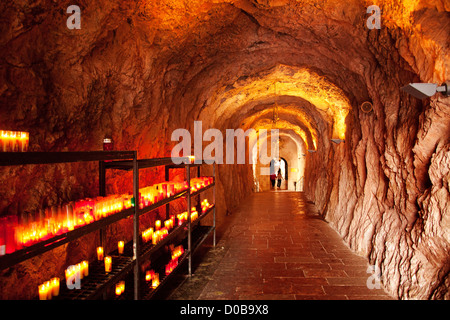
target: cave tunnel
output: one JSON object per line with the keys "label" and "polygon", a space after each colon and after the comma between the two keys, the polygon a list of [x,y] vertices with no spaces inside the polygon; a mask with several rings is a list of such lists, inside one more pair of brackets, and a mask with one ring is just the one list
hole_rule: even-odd
{"label": "cave tunnel", "polygon": [[[215,216],[219,243],[240,235],[246,258],[234,264],[235,269],[254,254],[256,286],[245,292],[252,284],[235,282],[229,298],[327,298],[346,299],[359,298],[350,280],[356,269],[345,269],[347,260],[325,245],[344,244],[350,261],[358,261],[358,288],[366,287],[367,266],[376,266],[381,286],[379,298],[404,299],[450,299],[450,241],[450,99],[448,95],[450,75],[450,3],[446,1],[375,0],[325,1],[293,0],[97,1],[73,3],[66,1],[5,1],[1,3],[0,100],[1,109],[0,130],[29,133],[28,152],[79,152],[104,150],[104,138],[113,139],[113,150],[136,150],[138,159],[168,158],[178,142],[171,138],[174,130],[184,128],[194,136],[195,122],[202,121],[201,134],[216,128],[225,140],[227,130],[250,132],[246,138],[246,163],[215,162]],[[0,172],[0,219],[0,259],[6,260],[8,217],[43,210],[47,207],[98,196],[98,166],[97,162],[48,165],[3,165]],[[37,286],[58,275],[63,286],[65,268],[82,260],[95,260],[96,235],[86,235],[64,245],[0,270],[0,299],[37,299]],[[280,155],[288,162],[286,192],[270,191],[270,180],[261,173],[271,165],[261,160],[257,151],[263,146],[270,148],[271,130],[277,130]],[[134,187],[130,172],[108,172],[106,194],[118,194]],[[411,83],[429,83],[445,89],[419,99],[402,88]],[[113,239],[131,240],[132,223],[126,219],[107,228]],[[269,251],[276,229],[270,223],[285,227],[291,247]],[[162,169],[148,169],[139,179],[140,187],[165,180]],[[217,299],[214,280],[204,284],[203,297]],[[279,282],[272,282],[269,262],[283,268],[276,271]],[[292,253],[303,246],[315,249],[305,257]],[[183,211],[186,206],[181,200],[170,204],[172,211]],[[2,157],[8,161],[9,154],[2,135]],[[308,243],[295,242],[298,234],[308,237]],[[204,175],[212,175],[212,166],[201,167]],[[211,248],[199,256],[200,261],[218,248]],[[184,172],[174,174],[174,181],[183,181]],[[310,268],[319,263],[327,270],[321,272]],[[152,214],[143,223],[155,223]],[[234,251],[223,257],[224,266]],[[295,223],[312,225],[294,229]],[[233,225],[231,219],[241,219],[241,223]],[[306,279],[303,287],[296,276]],[[226,155],[215,149],[215,157]],[[203,148],[211,142],[203,139]],[[209,189],[208,201],[214,197]],[[262,131],[270,133],[262,139]]]}

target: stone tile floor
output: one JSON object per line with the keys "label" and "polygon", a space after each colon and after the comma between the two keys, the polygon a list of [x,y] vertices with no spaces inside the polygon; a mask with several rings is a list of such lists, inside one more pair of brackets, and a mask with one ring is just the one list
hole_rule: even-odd
{"label": "stone tile floor", "polygon": [[211,241],[206,241],[210,247],[201,248],[194,259],[193,276],[184,280],[172,294],[166,297],[170,299],[213,299],[280,300],[284,299],[295,300],[341,300],[394,299],[382,289],[369,289],[366,284],[368,278],[371,274],[367,273],[368,261],[354,253],[346,246],[341,238],[327,223],[314,213],[314,207],[306,201],[302,194],[297,192],[274,192],[256,193],[252,195],[231,215],[218,231],[218,242],[215,248],[210,246]]}

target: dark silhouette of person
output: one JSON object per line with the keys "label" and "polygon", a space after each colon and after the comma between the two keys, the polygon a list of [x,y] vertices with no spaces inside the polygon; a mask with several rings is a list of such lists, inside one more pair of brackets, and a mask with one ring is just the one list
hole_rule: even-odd
{"label": "dark silhouette of person", "polygon": [[280,188],[281,186],[281,181],[284,180],[282,175],[281,173],[281,169],[278,170],[277,179],[278,180],[277,187]]}

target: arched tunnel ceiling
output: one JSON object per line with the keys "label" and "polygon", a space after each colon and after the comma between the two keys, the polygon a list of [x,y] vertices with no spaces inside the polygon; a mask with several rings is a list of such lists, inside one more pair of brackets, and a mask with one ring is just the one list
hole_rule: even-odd
{"label": "arched tunnel ceiling", "polygon": [[[290,96],[271,96],[257,101],[253,101],[241,106],[240,111],[235,113],[224,125],[226,128],[240,127],[246,130],[255,127],[258,122],[262,120],[269,120],[273,122],[274,115],[277,114],[279,120],[284,120],[290,122],[292,126],[297,126],[305,132],[307,137],[305,141],[311,146],[317,147],[318,137],[319,133],[327,135],[332,123],[332,118],[320,111],[313,105],[302,98]],[[272,123],[266,129],[278,127]]]}
{"label": "arched tunnel ceiling", "polygon": [[[284,120],[279,120],[274,128],[272,121],[268,119],[263,119],[256,122],[252,127],[255,130],[268,129],[289,130],[293,131],[297,135],[303,140],[306,147],[308,149],[314,145],[315,146],[314,142],[311,140],[311,136],[301,127],[297,125],[295,125],[288,121]],[[267,134],[270,135],[270,131],[268,131]]]}
{"label": "arched tunnel ceiling", "polygon": [[[333,119],[333,136],[337,138],[344,138],[346,129],[345,120],[348,113],[351,108],[349,100],[341,90],[325,78],[320,76],[306,68],[299,68],[282,65],[279,65],[267,71],[244,79],[222,89],[209,99],[209,104],[200,115],[200,120],[204,119],[208,119],[220,127],[222,126],[222,122],[231,117],[237,112],[241,112],[241,106],[262,99],[272,96],[280,95],[298,97],[306,100],[316,107],[319,112],[329,119]],[[297,118],[304,126],[308,127],[309,134],[314,136],[313,140],[316,140],[317,133],[312,133],[312,126],[309,121],[305,121],[307,117],[303,114],[299,113]],[[281,115],[285,114],[290,114],[295,116],[295,112],[288,112],[289,108],[281,108],[287,112],[282,111]],[[287,122],[278,121],[282,127],[288,127]],[[303,133],[304,138],[306,139],[305,133]]]}
{"label": "arched tunnel ceiling", "polygon": [[[297,147],[297,152],[300,154],[306,154],[307,150],[307,146],[304,140],[294,130],[290,129],[280,129],[278,133],[278,136],[280,139],[284,137],[290,139],[294,141]],[[250,142],[250,149],[253,149],[254,154],[257,154],[255,150],[253,148],[257,147],[256,143],[263,144],[267,144],[267,140],[271,140],[272,136],[271,132],[268,132],[265,136],[258,140],[256,139],[252,139],[248,142]]]}
{"label": "arched tunnel ceiling", "polygon": [[[182,2],[170,0],[161,1],[139,1],[134,9],[138,16],[144,19],[149,34],[154,35],[153,42],[165,44],[168,38],[167,52],[170,45],[180,48],[168,59],[183,60],[180,56],[187,55],[186,48],[190,46],[196,46],[195,59],[187,58],[192,61],[196,60],[206,62],[211,55],[223,60],[218,47],[227,55],[245,47],[249,52],[256,53],[265,48],[272,48],[277,45],[296,55],[303,54],[308,61],[308,55],[312,58],[308,66],[321,59],[328,59],[336,62],[337,66],[347,68],[357,73],[368,66],[365,54],[369,51],[366,45],[366,8],[371,5],[379,5],[383,14],[383,23],[392,28],[400,28],[413,37],[423,35],[431,41],[427,45],[446,46],[446,36],[431,37],[428,29],[423,29],[420,23],[413,22],[427,20],[427,10],[446,15],[445,10],[449,10],[448,1],[379,0],[375,1],[359,0],[342,1],[336,0],[319,1],[307,0],[298,1],[290,0],[251,0],[196,1]],[[447,70],[449,66],[444,52],[437,52],[435,70],[443,64]],[[345,53],[355,58],[350,65],[346,64]],[[342,55],[336,56],[338,48],[346,48]],[[345,80],[349,78],[344,75],[341,88],[345,88]],[[243,35],[240,39],[234,38],[236,34]],[[245,16],[252,21],[252,25],[246,21]],[[340,73],[333,73],[338,79]],[[160,31],[164,31],[164,35],[159,35]],[[353,42],[349,47],[349,38]]]}
{"label": "arched tunnel ceiling", "polygon": [[[330,135],[335,138],[345,138],[345,119],[350,109],[367,100],[374,91],[374,76],[379,70],[379,60],[368,38],[365,23],[368,16],[366,12],[367,2],[354,0],[349,2],[329,1],[318,4],[312,1],[266,1],[263,6],[260,1],[247,1],[223,2],[212,4],[207,2],[195,3],[189,6],[182,5],[171,8],[171,13],[186,10],[188,15],[196,10],[196,19],[186,24],[181,20],[171,21],[180,28],[171,26],[171,30],[180,42],[178,49],[162,64],[169,65],[166,71],[166,81],[170,88],[174,88],[175,95],[169,98],[168,105],[173,101],[181,102],[181,107],[196,120],[208,121],[210,127],[230,128],[230,119],[240,119],[231,125],[249,121],[239,115],[245,112],[250,117],[254,116],[244,108],[251,105],[256,106],[276,96],[293,97],[306,100],[316,108],[332,129]],[[300,121],[308,128],[309,144],[318,138],[313,127],[318,125],[304,117]],[[386,5],[397,14],[403,10],[381,2],[380,6]],[[397,63],[400,68],[411,69],[401,58]],[[408,8],[407,12],[412,12],[411,5],[400,3]],[[189,29],[193,31],[192,36],[185,33]],[[428,7],[416,4],[412,7]],[[312,117],[309,109],[305,114]]]}
{"label": "arched tunnel ceiling", "polygon": [[[263,128],[274,127],[281,129],[286,123],[290,127],[298,127],[304,132],[304,136],[300,134],[309,146],[314,146],[314,150],[317,146],[317,137],[318,133],[314,121],[310,118],[308,114],[298,109],[294,106],[289,105],[285,106],[271,105],[273,106],[268,106],[262,110],[253,114],[253,115],[247,117],[241,125],[244,129],[253,128]],[[275,124],[274,122],[274,117],[279,117]],[[266,122],[266,126],[262,126],[263,122]]]}

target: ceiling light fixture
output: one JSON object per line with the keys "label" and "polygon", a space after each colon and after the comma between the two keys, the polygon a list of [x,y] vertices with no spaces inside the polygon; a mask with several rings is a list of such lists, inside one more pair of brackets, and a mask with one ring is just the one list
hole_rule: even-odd
{"label": "ceiling light fixture", "polygon": [[438,92],[442,93],[446,96],[450,96],[450,82],[447,82],[439,86],[437,84],[429,83],[411,83],[401,88],[405,92],[419,99],[424,99],[432,96]]}

